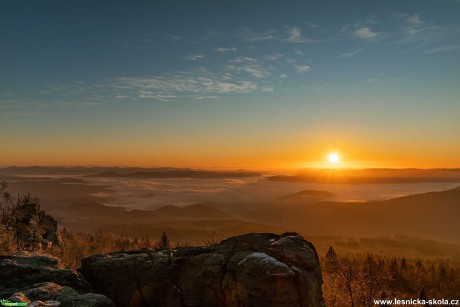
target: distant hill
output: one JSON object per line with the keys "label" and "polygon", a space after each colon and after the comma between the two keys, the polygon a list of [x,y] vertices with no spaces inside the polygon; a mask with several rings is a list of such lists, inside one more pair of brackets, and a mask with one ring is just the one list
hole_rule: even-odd
{"label": "distant hill", "polygon": [[69,184],[85,184],[89,183],[89,181],[77,178],[62,178],[54,180],[54,182],[58,183]]}
{"label": "distant hill", "polygon": [[440,183],[444,182],[449,183],[460,183],[460,169],[306,169],[291,175],[277,175],[268,177],[267,180],[273,181],[296,182],[319,183],[342,184],[387,184],[410,183]]}
{"label": "distant hill", "polygon": [[60,225],[69,229],[82,232],[101,232],[133,237],[151,236],[151,238],[159,238],[162,231],[166,231],[174,242],[190,242],[201,243],[214,235],[221,239],[234,235],[252,232],[272,232],[281,233],[286,232],[290,228],[235,219],[231,216],[219,210],[202,205],[193,205],[185,207],[165,206],[154,211],[134,210],[128,211],[124,208],[105,206],[96,202],[78,201],[73,203],[43,202],[42,207],[48,213],[57,218]]}
{"label": "distant hill", "polygon": [[22,167],[12,166],[10,167],[0,168],[0,173],[3,173],[17,175],[87,175],[105,171],[132,172],[145,170],[145,168],[130,168],[108,167],[64,167],[42,166],[38,166]]}
{"label": "distant hill", "polygon": [[179,207],[171,205],[167,205],[153,211],[152,212],[158,215],[160,219],[169,220],[187,220],[191,219],[202,220],[229,220],[234,218],[220,210],[213,208],[200,204],[195,204],[197,205],[192,205],[183,207]]}
{"label": "distant hill", "polygon": [[203,170],[199,169],[165,167],[153,168],[129,167],[63,167],[41,166],[22,167],[10,166],[12,167],[0,168],[0,173],[11,175],[79,175],[93,177],[112,177],[135,178],[183,178],[212,179],[229,178],[248,177],[261,176],[262,173],[243,170],[225,171],[216,170],[216,171]]}
{"label": "distant hill", "polygon": [[284,195],[277,198],[278,200],[287,201],[313,201],[328,200],[334,197],[334,194],[330,192],[325,191],[309,190],[304,190],[299,192],[291,194]]}
{"label": "distant hill", "polygon": [[252,177],[261,176],[261,174],[256,172],[242,171],[215,171],[193,170],[175,170],[157,171],[146,171],[130,173],[117,173],[112,171],[108,171],[94,175],[88,175],[88,177],[104,177],[127,178],[152,178],[156,179],[167,178],[180,178],[203,179],[220,179],[231,178]]}
{"label": "distant hill", "polygon": [[308,203],[300,203],[296,206],[285,206],[281,204],[276,204],[272,206],[266,206],[263,211],[254,210],[246,212],[246,218],[255,221],[293,228],[302,233],[314,235],[343,235],[356,237],[395,234],[399,234],[442,241],[446,241],[460,243],[460,188],[445,191],[417,194],[383,201],[363,202],[338,202],[324,201]]}
{"label": "distant hill", "polygon": [[162,221],[197,220],[234,220],[232,216],[223,212],[223,211],[200,204],[193,205],[182,207],[167,205],[153,211],[141,210],[131,210],[127,211],[125,208],[119,207],[106,206],[98,203],[81,199],[69,204],[64,204],[54,201],[43,202],[42,207],[51,214],[58,217],[65,224],[65,222],[77,223],[82,222],[84,225],[91,221],[96,226],[105,224],[134,223],[148,223]]}
{"label": "distant hill", "polygon": [[153,211],[135,210],[127,211],[123,210],[123,214],[122,218],[126,220],[138,221],[142,221],[146,222],[151,221],[159,221],[182,220],[231,220],[234,218],[218,209],[213,208],[200,204],[181,207],[171,205],[167,205]]}

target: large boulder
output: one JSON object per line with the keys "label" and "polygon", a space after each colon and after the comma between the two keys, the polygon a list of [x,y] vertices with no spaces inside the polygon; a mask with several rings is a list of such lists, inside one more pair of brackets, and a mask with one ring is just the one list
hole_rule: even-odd
{"label": "large boulder", "polygon": [[28,300],[29,302],[36,301],[52,301],[50,300],[62,301],[80,295],[79,292],[72,288],[65,286],[61,286],[57,284],[50,282],[45,282],[43,283],[36,284],[20,289],[18,289],[10,298],[11,301],[24,302],[22,301]]}
{"label": "large boulder", "polygon": [[91,289],[90,285],[81,274],[73,270],[67,266],[58,258],[49,255],[27,252],[19,252],[14,254],[0,255],[0,297],[10,295],[20,289],[36,284],[47,282],[52,282],[64,286],[68,286],[80,291],[87,291]]}
{"label": "large boulder", "polygon": [[113,305],[109,298],[99,294],[88,293],[92,288],[82,275],[66,266],[57,258],[49,255],[26,252],[22,252],[0,256],[0,297],[9,297],[8,301],[26,303],[30,306],[59,306],[63,307],[67,306],[80,307],[78,306],[93,307],[112,307]]}
{"label": "large boulder", "polygon": [[43,283],[41,284],[37,284],[20,290],[12,295],[8,300],[12,302],[20,302],[30,304],[27,306],[38,307],[58,307],[56,306],[65,307],[113,307],[114,305],[112,301],[104,295],[91,293],[80,294],[75,290],[69,287],[65,287],[52,283]]}
{"label": "large boulder", "polygon": [[185,247],[172,250],[155,250],[147,249],[90,256],[82,260],[82,273],[98,292],[107,296],[118,306],[272,306],[325,306],[321,288],[322,280],[318,257],[313,245],[294,233],[286,233],[281,235],[269,234],[248,234],[230,238],[217,245],[205,247]]}

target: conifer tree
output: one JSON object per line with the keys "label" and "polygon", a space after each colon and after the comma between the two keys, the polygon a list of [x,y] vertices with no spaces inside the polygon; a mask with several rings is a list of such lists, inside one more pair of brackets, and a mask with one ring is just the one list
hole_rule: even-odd
{"label": "conifer tree", "polygon": [[326,253],[326,255],[325,268],[326,272],[331,273],[337,272],[338,270],[338,258],[336,253],[333,247],[331,245]]}
{"label": "conifer tree", "polygon": [[159,246],[160,249],[169,249],[170,247],[169,237],[168,236],[164,230],[160,239]]}

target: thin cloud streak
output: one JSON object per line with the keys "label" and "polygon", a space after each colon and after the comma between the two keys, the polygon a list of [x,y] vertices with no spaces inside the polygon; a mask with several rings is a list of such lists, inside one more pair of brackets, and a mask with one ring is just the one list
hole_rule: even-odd
{"label": "thin cloud streak", "polygon": [[214,51],[219,52],[233,52],[237,51],[237,48],[233,47],[221,47],[214,49]]}
{"label": "thin cloud streak", "polygon": [[351,52],[347,53],[340,54],[338,57],[338,59],[350,58],[362,52],[363,50],[364,49],[360,48],[358,49],[357,49]]}
{"label": "thin cloud streak", "polygon": [[436,47],[425,51],[424,53],[427,54],[434,54],[451,51],[460,50],[460,45],[444,45],[442,46]]}
{"label": "thin cloud streak", "polygon": [[277,30],[269,29],[261,32],[257,32],[252,30],[248,28],[246,28],[240,33],[238,33],[235,35],[242,36],[242,40],[248,42],[252,43],[266,41],[274,40],[278,38],[279,38],[279,31]]}
{"label": "thin cloud streak", "polygon": [[185,56],[186,61],[187,60],[196,61],[204,58],[206,56],[202,54],[189,54]]}

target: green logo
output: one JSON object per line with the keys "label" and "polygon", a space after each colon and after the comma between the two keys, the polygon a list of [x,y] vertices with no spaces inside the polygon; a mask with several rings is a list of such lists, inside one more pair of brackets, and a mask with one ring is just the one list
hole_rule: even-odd
{"label": "green logo", "polygon": [[28,304],[24,302],[12,302],[8,300],[4,299],[1,299],[0,302],[1,305],[4,306],[27,306]]}

